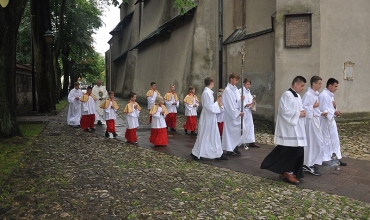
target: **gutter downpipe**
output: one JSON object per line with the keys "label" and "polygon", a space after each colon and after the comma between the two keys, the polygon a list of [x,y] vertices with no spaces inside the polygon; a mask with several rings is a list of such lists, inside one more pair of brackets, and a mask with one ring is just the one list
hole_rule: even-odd
{"label": "gutter downpipe", "polygon": [[223,81],[222,83],[223,77],[223,0],[219,0],[219,88],[223,88]]}

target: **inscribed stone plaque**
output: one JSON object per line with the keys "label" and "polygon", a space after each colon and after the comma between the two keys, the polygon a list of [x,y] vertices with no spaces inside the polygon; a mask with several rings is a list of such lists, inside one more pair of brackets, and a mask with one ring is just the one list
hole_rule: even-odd
{"label": "inscribed stone plaque", "polygon": [[311,14],[313,13],[304,13],[302,14],[285,14],[285,46],[288,47],[310,47],[312,43],[312,29]]}

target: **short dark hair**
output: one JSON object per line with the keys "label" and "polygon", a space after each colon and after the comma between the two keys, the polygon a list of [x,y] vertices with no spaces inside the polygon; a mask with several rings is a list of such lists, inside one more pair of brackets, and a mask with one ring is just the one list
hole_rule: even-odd
{"label": "short dark hair", "polygon": [[251,84],[251,80],[247,78],[246,77],[243,81],[244,84],[248,82]]}
{"label": "short dark hair", "polygon": [[109,91],[108,95],[109,93],[109,95],[114,94],[114,91]]}
{"label": "short dark hair", "polygon": [[128,96],[130,100],[132,98],[136,95],[136,93],[132,92],[130,92]]}
{"label": "short dark hair", "polygon": [[295,83],[301,83],[302,82],[306,83],[306,79],[302,76],[297,76],[293,79],[292,83],[292,87]]}
{"label": "short dark hair", "polygon": [[322,78],[318,76],[314,75],[316,76],[312,76],[310,82],[310,83],[312,87],[313,83],[315,83],[320,80],[322,80]]}
{"label": "short dark hair", "polygon": [[157,83],[154,82],[150,82],[152,83],[150,85],[152,86]]}
{"label": "short dark hair", "polygon": [[75,82],[74,85],[75,86],[80,85],[80,83],[79,82]]}
{"label": "short dark hair", "polygon": [[239,74],[235,73],[230,73],[229,76],[229,82],[230,80],[230,79],[235,78],[236,78],[238,81],[240,77]]}
{"label": "short dark hair", "polygon": [[91,89],[92,91],[92,87],[90,85],[89,87],[88,85],[87,90]]}
{"label": "short dark hair", "polygon": [[207,76],[204,80],[205,87],[206,86],[208,86],[212,83],[210,82],[214,82],[212,78],[208,77]]}
{"label": "short dark hair", "polygon": [[195,88],[193,86],[189,86],[188,91],[189,92]]}
{"label": "short dark hair", "polygon": [[328,87],[330,85],[334,85],[335,83],[339,84],[338,80],[337,80],[334,78],[329,78],[327,82],[326,87]]}

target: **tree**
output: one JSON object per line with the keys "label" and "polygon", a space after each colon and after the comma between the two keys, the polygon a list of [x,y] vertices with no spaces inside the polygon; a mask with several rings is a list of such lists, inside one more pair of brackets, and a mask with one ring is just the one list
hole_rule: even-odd
{"label": "tree", "polygon": [[16,42],[18,30],[27,1],[28,0],[12,0],[7,4],[2,4],[5,2],[1,1],[0,14],[0,55],[0,100],[1,104],[0,113],[0,138],[8,138],[13,136],[22,135],[16,121],[16,114],[15,110],[16,102]]}

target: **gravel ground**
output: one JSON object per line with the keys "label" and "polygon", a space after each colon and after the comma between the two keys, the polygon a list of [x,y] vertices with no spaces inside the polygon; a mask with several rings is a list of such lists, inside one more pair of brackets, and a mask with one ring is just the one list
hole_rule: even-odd
{"label": "gravel ground", "polygon": [[[301,188],[288,184],[211,166],[131,145],[112,139],[106,139],[93,133],[88,133],[69,127],[64,123],[68,108],[64,108],[58,119],[49,123],[21,164],[20,168],[14,173],[10,183],[6,185],[0,199],[0,219],[234,219],[370,219],[370,204],[357,201],[349,198]],[[367,154],[363,153],[369,140],[365,135],[369,133],[366,123],[340,125],[340,134],[348,156],[368,159]],[[260,143],[269,143],[272,136],[257,129],[257,136]],[[147,111],[143,110],[140,119],[141,123],[148,123]],[[182,126],[185,117],[179,115],[178,130]],[[119,106],[123,106],[126,102],[120,101]],[[348,129],[353,132],[344,131]]]}

